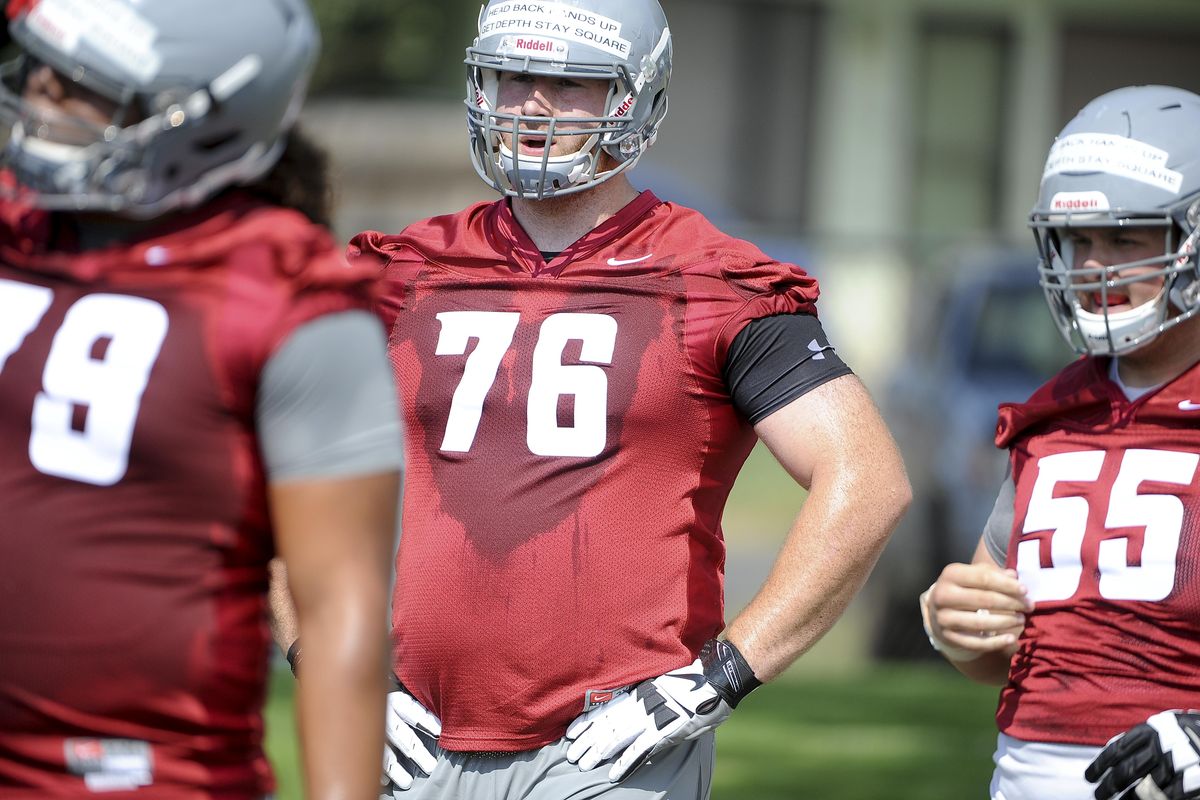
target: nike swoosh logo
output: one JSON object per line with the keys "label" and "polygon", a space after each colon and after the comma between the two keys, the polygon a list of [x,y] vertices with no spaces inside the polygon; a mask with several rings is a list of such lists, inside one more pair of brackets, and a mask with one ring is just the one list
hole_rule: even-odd
{"label": "nike swoosh logo", "polygon": [[639,258],[629,259],[623,259],[609,258],[607,262],[610,266],[619,266],[637,263],[641,262],[653,257],[653,253],[651,253]]}
{"label": "nike swoosh logo", "polygon": [[1200,403],[1194,403],[1188,400],[1178,402],[1178,407],[1180,411],[1200,411]]}

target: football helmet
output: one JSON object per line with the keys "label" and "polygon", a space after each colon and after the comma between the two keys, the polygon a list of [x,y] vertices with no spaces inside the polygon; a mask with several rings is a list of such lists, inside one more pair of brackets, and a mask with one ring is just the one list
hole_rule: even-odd
{"label": "football helmet", "polygon": [[[286,145],[286,134],[298,114],[319,48],[319,32],[304,0],[21,0],[8,4],[9,30],[23,54],[0,69],[0,119],[9,136],[0,161],[15,177],[22,197],[37,206],[59,210],[108,212],[136,218],[151,218],[176,209],[193,207],[229,185],[251,183],[273,167]],[[23,98],[26,76],[42,65],[53,68],[65,82],[78,85],[116,104],[117,110],[109,126],[99,126]]]}
{"label": "football helmet", "polygon": [[[512,0],[490,0],[480,11],[477,37],[467,51],[467,115],[472,161],[481,178],[505,195],[540,199],[585,190],[633,166],[654,141],[667,110],[667,89],[672,63],[672,42],[666,18],[657,0],[563,0],[531,3]],[[605,115],[593,118],[548,118],[502,113],[496,109],[500,71],[520,72],[533,75],[609,81]],[[513,139],[536,131],[548,137],[542,156],[516,152]],[[554,136],[586,136],[582,147],[568,155],[551,156],[549,146]]]}
{"label": "football helmet", "polygon": [[[1200,285],[1196,254],[1200,227],[1200,95],[1167,86],[1135,86],[1115,90],[1093,100],[1062,130],[1051,147],[1030,221],[1040,253],[1039,275],[1052,314],[1066,341],[1081,354],[1121,355],[1142,347],[1164,331],[1195,315],[1200,308]],[[1162,230],[1163,255],[1127,263],[1085,267],[1073,263],[1070,228],[1136,227]],[[1133,308],[1109,313],[1109,294],[1126,295],[1126,287],[1141,280],[1160,285],[1152,299]],[[1089,308],[1080,298],[1090,296],[1099,300]]]}

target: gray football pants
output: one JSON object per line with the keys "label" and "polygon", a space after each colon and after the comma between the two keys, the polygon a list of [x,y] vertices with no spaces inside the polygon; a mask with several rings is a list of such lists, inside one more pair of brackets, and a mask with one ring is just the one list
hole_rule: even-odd
{"label": "gray football pants", "polygon": [[585,772],[566,760],[568,742],[564,739],[536,750],[502,755],[476,755],[436,749],[437,765],[431,776],[418,775],[410,789],[402,791],[392,787],[381,796],[381,800],[589,800],[596,797],[605,800],[709,800],[714,762],[714,734],[710,732],[695,740],[678,745],[657,755],[619,783],[610,783],[607,776],[611,761]]}

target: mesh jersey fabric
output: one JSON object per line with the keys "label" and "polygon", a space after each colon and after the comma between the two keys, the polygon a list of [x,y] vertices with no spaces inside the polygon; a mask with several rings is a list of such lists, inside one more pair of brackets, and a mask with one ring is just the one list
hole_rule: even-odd
{"label": "mesh jersey fabric", "polygon": [[[25,297],[45,302],[44,314],[28,316],[28,330],[8,328],[0,346],[0,441],[0,501],[4,510],[0,577],[0,797],[17,798],[81,797],[99,786],[111,798],[261,798],[273,787],[261,744],[268,644],[265,593],[273,547],[254,419],[259,373],[274,349],[299,325],[324,314],[372,307],[375,274],[348,266],[327,232],[297,214],[233,195],[165,225],[134,244],[78,253],[47,249],[48,218],[20,207],[0,207],[0,303],[11,316]],[[71,430],[57,433],[71,441],[47,444],[54,422],[38,410],[65,382],[78,392],[68,396]],[[124,445],[128,462],[123,470],[98,481],[80,453],[105,458]],[[162,339],[157,352],[142,353],[144,392],[129,392],[131,354],[151,334]],[[133,413],[127,442],[100,440],[112,426],[100,424],[116,407]],[[130,322],[142,313],[161,322],[160,328]],[[130,759],[150,768],[147,775],[131,775]]]}
{"label": "mesh jersey fabric", "polygon": [[1073,362],[1023,404],[1001,405],[996,445],[1009,448],[1016,510],[1005,565],[1018,570],[1034,601],[996,713],[1000,732],[1021,740],[1098,746],[1162,709],[1194,707],[1200,663],[1200,487],[1196,476],[1200,453],[1200,429],[1194,403],[1200,402],[1200,366],[1195,366],[1161,388],[1132,402],[1107,377],[1107,358],[1086,358]]}
{"label": "mesh jersey fabric", "polygon": [[755,440],[750,424],[735,411],[721,374],[729,343],[750,320],[778,313],[815,312],[817,282],[798,267],[774,262],[750,245],[720,233],[698,213],[645,194],[546,264],[503,200],[413,225],[399,235],[359,234],[349,252],[385,268],[381,312],[390,330],[389,346],[408,429],[406,491],[394,603],[394,667],[402,682],[444,723],[440,746],[450,750],[528,750],[555,741],[591,698],[690,662],[723,625],[722,591],[725,550],[719,521],[730,487]]}

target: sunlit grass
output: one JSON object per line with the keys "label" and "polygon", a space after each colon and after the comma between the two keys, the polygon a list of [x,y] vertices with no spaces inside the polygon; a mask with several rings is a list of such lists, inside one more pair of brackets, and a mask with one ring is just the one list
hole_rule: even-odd
{"label": "sunlit grass", "polygon": [[[867,667],[851,676],[839,675],[811,676],[796,672],[748,697],[718,733],[717,764],[714,780],[714,797],[718,800],[777,800],[815,796],[849,800],[961,800],[986,796],[995,732],[992,717],[997,691],[970,683],[949,668],[936,664],[900,667]],[[278,673],[268,709],[269,749],[279,777],[278,800],[300,800],[297,757],[290,715],[291,675],[284,669]]]}

